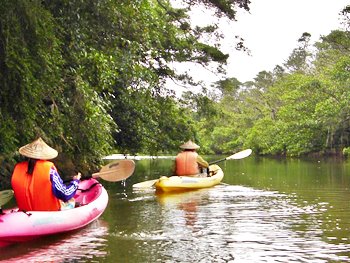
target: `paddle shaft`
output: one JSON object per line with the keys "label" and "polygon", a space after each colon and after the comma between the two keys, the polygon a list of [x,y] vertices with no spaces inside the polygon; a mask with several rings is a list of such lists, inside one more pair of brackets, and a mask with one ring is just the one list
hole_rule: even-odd
{"label": "paddle shaft", "polygon": [[227,157],[225,158],[211,162],[209,162],[209,165],[215,164],[223,161],[227,160]]}
{"label": "paddle shaft", "polygon": [[100,177],[101,175],[103,176],[104,174],[108,174],[111,172],[98,172],[94,173],[92,175],[82,176],[80,180],[82,181],[83,180],[88,180],[92,178],[96,179]]}
{"label": "paddle shaft", "polygon": [[[82,176],[80,179],[80,181],[88,180],[93,178],[96,179],[105,174],[109,174],[110,172],[99,172],[95,173],[91,174],[93,175]],[[64,183],[67,183],[72,181],[72,179],[68,179],[70,180],[64,180]],[[125,179],[120,179],[123,180]]]}
{"label": "paddle shaft", "polygon": [[[93,175],[81,176],[80,181],[92,179],[90,178],[98,178],[98,176],[93,177],[95,176],[93,176],[94,174]],[[73,179],[68,179],[63,181],[64,183],[68,183],[73,181]]]}
{"label": "paddle shaft", "polygon": [[242,159],[248,157],[252,152],[252,150],[251,149],[248,149],[241,151],[234,154],[228,157],[218,160],[214,161],[209,163],[210,165],[218,163],[226,160],[234,159],[238,160],[236,159]]}

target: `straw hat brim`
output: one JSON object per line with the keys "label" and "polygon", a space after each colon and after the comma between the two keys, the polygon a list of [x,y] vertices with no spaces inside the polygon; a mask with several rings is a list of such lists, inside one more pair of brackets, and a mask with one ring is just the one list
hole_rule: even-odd
{"label": "straw hat brim", "polygon": [[34,159],[47,160],[56,158],[58,156],[58,152],[54,149],[48,145],[40,138],[38,138],[38,139],[24,146],[23,146],[19,149],[19,153],[24,156]]}
{"label": "straw hat brim", "polygon": [[200,146],[190,140],[179,147],[182,149],[195,150],[200,148]]}

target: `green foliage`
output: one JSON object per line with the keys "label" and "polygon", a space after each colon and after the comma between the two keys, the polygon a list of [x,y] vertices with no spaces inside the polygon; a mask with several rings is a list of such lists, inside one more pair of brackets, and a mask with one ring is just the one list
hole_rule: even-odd
{"label": "green foliage", "polygon": [[6,155],[12,154],[17,145],[27,143],[38,134],[51,136],[50,131],[44,131],[42,128],[46,121],[50,121],[52,117],[50,107],[55,86],[60,82],[60,76],[59,72],[62,62],[58,49],[60,42],[55,35],[54,28],[54,22],[50,14],[41,8],[40,1],[34,1],[30,2],[22,0],[16,1],[8,1],[1,7],[3,11],[0,15],[0,43],[0,84],[1,88],[0,93],[0,116],[1,120],[0,137],[0,152]]}
{"label": "green foliage", "polygon": [[[215,61],[219,67],[226,62],[227,56],[220,51],[215,43],[210,45],[201,41],[203,34],[215,34],[218,25],[208,25],[192,28],[188,14],[189,8],[174,9],[168,1],[118,1],[100,0],[42,1],[15,0],[2,2],[0,16],[0,153],[10,158],[16,157],[16,149],[40,135],[51,145],[67,155],[77,166],[91,169],[101,161],[101,157],[113,151],[120,151],[134,153],[148,152],[154,153],[177,150],[179,143],[196,136],[192,114],[186,109],[181,108],[172,93],[164,88],[165,79],[169,78],[186,82],[191,81],[188,75],[179,75],[171,68],[170,63],[190,61],[204,65]],[[248,1],[214,1],[208,6],[233,19],[236,8],[248,8]],[[205,1],[196,1],[196,4],[207,5]]]}
{"label": "green foliage", "polygon": [[293,51],[284,68],[278,65],[274,72],[261,71],[253,81],[244,84],[229,79],[219,82],[217,87],[222,95],[217,105],[222,111],[210,138],[206,136],[207,140],[215,140],[220,142],[220,147],[225,150],[249,147],[259,154],[267,154],[296,156],[316,152],[329,153],[340,152],[349,146],[350,122],[350,108],[349,104],[350,94],[349,70],[350,66],[349,53],[350,49],[350,36],[348,32],[334,31],[327,36],[321,37],[322,41],[314,45],[318,48],[314,62],[310,60],[312,54],[309,51],[308,42],[310,35],[305,32],[299,42],[299,47]]}
{"label": "green foliage", "polygon": [[349,156],[350,154],[350,147],[346,147],[345,149],[344,147],[342,152],[344,156]]}
{"label": "green foliage", "polygon": [[278,127],[281,126],[281,123],[276,124],[274,121],[269,118],[265,118],[263,119],[259,119],[254,125],[249,132],[247,137],[245,143],[250,146],[253,151],[257,154],[284,154],[285,150],[285,145],[283,141],[279,143],[276,142],[276,138],[280,138],[282,130]]}
{"label": "green foliage", "polygon": [[[195,83],[187,73],[179,75],[171,65],[175,62],[193,62],[204,66],[214,62],[218,71],[222,71],[228,57],[218,47],[217,43],[206,43],[201,40],[207,35],[219,36],[217,23],[193,28],[189,16],[190,9],[200,5],[210,8],[220,15],[234,20],[238,8],[249,10],[249,1],[243,0],[227,1],[184,1],[184,8],[173,8],[170,1],[117,1],[101,0],[41,1],[15,0],[1,2],[0,17],[0,152],[7,157],[16,158],[16,149],[41,135],[49,144],[68,155],[79,168],[92,169],[100,163],[101,157],[114,151],[126,153],[148,153],[153,154],[177,151],[179,144],[189,139],[193,139],[202,146],[202,153],[230,153],[249,147],[261,154],[299,155],[317,151],[324,152],[338,152],[349,147],[350,115],[349,101],[350,97],[350,36],[348,31],[335,30],[315,44],[316,52],[312,53],[309,41],[310,34],[304,33],[284,65],[275,67],[274,72],[262,71],[249,83],[241,83],[237,78],[229,78],[216,82],[212,90],[204,89],[199,93],[186,92],[180,100],[164,86],[168,78],[185,83]],[[348,25],[348,9],[343,8],[344,23]]]}

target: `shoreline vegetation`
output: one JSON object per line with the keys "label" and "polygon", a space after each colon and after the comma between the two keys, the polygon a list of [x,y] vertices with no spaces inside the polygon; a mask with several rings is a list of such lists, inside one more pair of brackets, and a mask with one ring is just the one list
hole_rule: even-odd
{"label": "shoreline vegetation", "polygon": [[[265,158],[281,160],[295,159],[316,160],[318,161],[326,159],[330,159],[336,161],[344,161],[348,159],[348,155],[345,155],[340,152],[336,153],[327,154],[321,153],[314,153],[310,154],[300,157],[294,157],[271,155],[257,156],[253,151],[253,155],[257,158],[261,157]],[[115,160],[129,159],[137,161],[144,160],[175,159],[175,155],[163,155],[159,156],[149,155],[139,155],[117,154],[112,154],[101,158],[103,159],[102,163],[105,162],[109,162]],[[10,180],[14,165],[7,162],[0,155],[0,190],[10,189],[11,187]],[[70,160],[60,160],[56,166],[60,166],[59,172],[61,173],[64,180],[69,179],[69,174],[74,174],[77,169]]]}
{"label": "shoreline vegetation", "polygon": [[[217,44],[224,35],[220,34],[218,24],[221,17],[234,23],[236,11],[240,8],[249,11],[249,1],[241,0],[215,2],[199,1],[189,1],[180,8],[172,7],[171,2],[155,1],[43,1],[15,0],[1,6],[0,19],[0,172],[1,188],[8,187],[13,167],[21,158],[17,153],[18,148],[40,136],[61,154],[53,161],[64,176],[68,176],[77,170],[87,173],[97,170],[103,162],[102,158],[113,152],[137,155],[144,153],[154,156],[177,152],[180,144],[191,139],[201,146],[201,155],[226,155],[250,147],[257,156],[276,156],[297,158],[307,156],[345,156],[350,154],[350,26],[350,6],[346,6],[338,13],[344,29],[335,29],[327,35],[321,36],[316,43],[311,43],[311,35],[305,31],[296,42],[296,46],[282,65],[276,65],[272,71],[260,71],[252,81],[240,82],[238,76],[227,76],[208,87],[199,82],[195,82],[189,73],[178,73],[174,64],[186,67],[186,61],[211,69],[223,75],[229,55],[224,53]],[[219,21],[200,27],[193,26],[189,15],[194,3],[214,11]],[[186,88],[179,98],[165,83],[170,80],[181,86],[197,87],[198,93]],[[242,39],[237,37],[237,49],[243,52],[249,51]],[[203,41],[213,35],[220,37],[208,42]]]}

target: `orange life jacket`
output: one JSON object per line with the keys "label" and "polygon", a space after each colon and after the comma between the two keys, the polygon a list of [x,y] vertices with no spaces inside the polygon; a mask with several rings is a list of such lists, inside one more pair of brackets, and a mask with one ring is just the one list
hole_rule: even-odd
{"label": "orange life jacket", "polygon": [[50,179],[50,168],[55,165],[51,162],[43,160],[38,160],[35,165],[35,167],[32,175],[27,174],[28,165],[27,161],[19,163],[15,166],[11,181],[12,186],[18,207],[20,210],[31,211],[56,211],[60,210],[60,204],[59,199],[54,196],[52,189],[52,185]]}
{"label": "orange life jacket", "polygon": [[182,152],[181,152],[177,155],[175,160],[176,164],[176,175],[180,176],[189,175],[195,175],[199,173],[199,167],[197,161],[197,159],[198,153],[191,151],[184,151]]}

